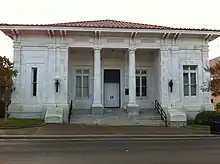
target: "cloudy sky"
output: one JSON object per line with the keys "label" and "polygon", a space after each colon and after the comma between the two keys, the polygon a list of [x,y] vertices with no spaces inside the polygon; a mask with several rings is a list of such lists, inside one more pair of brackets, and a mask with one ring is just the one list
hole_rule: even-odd
{"label": "cloudy sky", "polygon": [[[0,0],[0,23],[48,23],[65,22],[87,20],[110,19],[135,22],[179,27],[202,28],[220,29],[220,21],[219,17],[220,13],[218,0],[129,0],[58,0]],[[13,52],[12,47],[12,41],[0,32],[0,55],[5,55],[12,59]],[[220,39],[217,39],[210,43],[210,59],[220,56]]]}

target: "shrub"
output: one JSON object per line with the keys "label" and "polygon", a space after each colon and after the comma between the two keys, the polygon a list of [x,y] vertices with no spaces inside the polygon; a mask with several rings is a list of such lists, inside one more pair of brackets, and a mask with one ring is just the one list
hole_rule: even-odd
{"label": "shrub", "polygon": [[220,109],[220,102],[216,104],[216,109]]}
{"label": "shrub", "polygon": [[195,118],[195,124],[204,125],[211,125],[211,120],[212,116],[219,115],[220,115],[220,112],[218,111],[203,111],[199,113],[198,113]]}

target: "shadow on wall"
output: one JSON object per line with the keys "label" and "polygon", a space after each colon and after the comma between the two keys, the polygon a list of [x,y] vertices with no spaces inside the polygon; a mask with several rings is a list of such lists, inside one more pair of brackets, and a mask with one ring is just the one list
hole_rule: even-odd
{"label": "shadow on wall", "polygon": [[211,100],[214,105],[219,102],[220,102],[220,96],[216,96],[215,98],[213,95]]}
{"label": "shadow on wall", "polygon": [[0,101],[0,118],[4,118],[5,114],[5,104],[1,99]]}

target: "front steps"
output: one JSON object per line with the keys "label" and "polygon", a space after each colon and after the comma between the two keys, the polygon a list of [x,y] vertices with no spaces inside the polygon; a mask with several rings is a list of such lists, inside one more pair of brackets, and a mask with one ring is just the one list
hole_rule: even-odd
{"label": "front steps", "polygon": [[136,125],[155,126],[165,126],[165,123],[161,118],[156,109],[141,109],[140,111],[140,115],[138,116],[128,116],[127,112],[121,109],[106,109],[104,115],[102,116],[97,116],[93,115],[88,111],[90,110],[81,110],[73,109],[73,114],[70,122],[73,124],[79,124],[96,125],[94,124],[100,125],[119,126],[127,126]]}

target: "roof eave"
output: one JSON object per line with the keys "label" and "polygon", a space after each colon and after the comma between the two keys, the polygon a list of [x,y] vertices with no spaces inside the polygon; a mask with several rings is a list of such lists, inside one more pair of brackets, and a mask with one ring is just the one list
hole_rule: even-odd
{"label": "roof eave", "polygon": [[186,29],[182,30],[176,29],[140,29],[122,28],[100,28],[82,27],[74,27],[50,26],[26,26],[0,25],[0,30],[9,30],[13,29],[22,30],[51,30],[55,31],[57,30],[76,31],[93,31],[112,32],[129,32],[148,33],[179,33],[184,34],[203,35],[211,35],[215,37],[211,37],[210,40],[213,40],[219,36],[220,36],[220,31],[214,30],[199,30],[189,29],[191,30]]}

